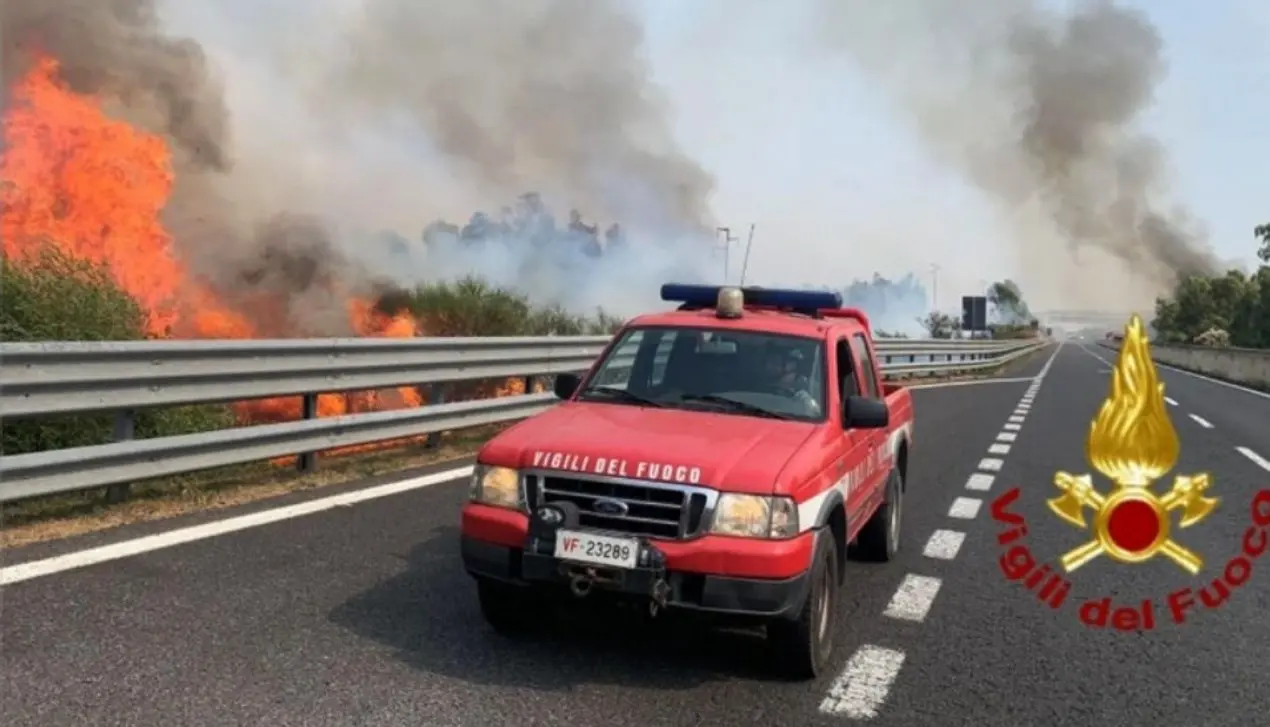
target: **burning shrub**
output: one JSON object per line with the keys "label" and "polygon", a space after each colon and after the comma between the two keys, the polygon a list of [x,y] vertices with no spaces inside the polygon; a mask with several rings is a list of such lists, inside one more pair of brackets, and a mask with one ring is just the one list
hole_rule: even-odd
{"label": "burning shrub", "polygon": [[[137,340],[147,337],[147,316],[137,301],[118,286],[104,267],[69,257],[49,245],[34,258],[21,265],[5,260],[0,272],[0,340],[21,342],[55,340]],[[112,418],[106,415],[8,422],[0,430],[0,452],[11,454],[105,443],[112,437]],[[225,407],[187,407],[178,409],[144,411],[137,414],[135,436],[142,437],[181,434],[223,427],[233,420]]]}
{"label": "burning shrub", "polygon": [[[27,72],[7,90],[0,161],[0,233],[4,264],[4,340],[120,340],[148,338],[262,338],[324,335],[390,337],[429,335],[480,336],[582,333],[613,326],[606,316],[595,322],[554,309],[536,310],[522,295],[472,279],[406,290],[367,291],[364,276],[348,274],[318,222],[305,216],[277,215],[261,226],[259,254],[237,266],[235,275],[213,279],[193,271],[161,215],[172,197],[176,175],[168,139],[106,114],[102,98],[72,89],[61,76],[57,60],[37,55]],[[298,419],[302,400],[289,397],[236,403],[227,408],[201,407],[143,413],[137,420],[136,437],[199,431],[237,421],[254,424]],[[19,423],[4,428],[3,447],[10,453],[108,442],[112,429],[110,417],[78,417],[57,422]],[[421,405],[426,397],[418,387],[406,386],[380,391],[323,394],[317,398],[320,417]],[[523,379],[451,388],[474,395],[521,393]]]}

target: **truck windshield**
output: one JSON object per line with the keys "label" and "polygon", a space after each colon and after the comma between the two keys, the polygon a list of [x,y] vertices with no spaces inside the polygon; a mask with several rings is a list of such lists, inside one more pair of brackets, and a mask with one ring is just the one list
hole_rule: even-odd
{"label": "truck windshield", "polygon": [[610,402],[616,404],[701,410],[739,415],[821,422],[825,416],[825,360],[823,343],[816,339],[757,332],[669,327],[638,327],[625,330],[579,395],[581,400]]}

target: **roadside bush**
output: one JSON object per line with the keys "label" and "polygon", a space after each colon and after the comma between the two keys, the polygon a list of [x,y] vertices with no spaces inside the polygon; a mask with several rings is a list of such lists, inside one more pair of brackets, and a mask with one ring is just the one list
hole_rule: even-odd
{"label": "roadside bush", "polygon": [[[67,257],[51,246],[35,261],[0,266],[0,335],[8,342],[140,340],[146,338],[146,314],[136,301],[116,285],[105,268]],[[591,317],[574,314],[558,307],[532,306],[526,297],[510,289],[492,286],[479,279],[470,278],[451,283],[425,284],[413,290],[385,292],[379,307],[392,311],[405,309],[419,319],[430,336],[580,335],[613,333],[623,322],[599,310]],[[10,454],[101,444],[112,440],[114,424],[111,414],[3,422],[0,432],[0,451]],[[182,434],[232,426],[236,420],[231,410],[223,405],[140,411],[135,419],[135,438]],[[444,396],[449,400],[492,395],[504,382],[487,382],[483,384],[448,386]]]}
{"label": "roadside bush", "polygon": [[429,335],[442,336],[521,336],[601,334],[615,332],[623,322],[598,309],[594,317],[573,314],[558,306],[533,306],[526,296],[511,289],[493,286],[478,278],[469,277],[455,282],[432,283],[421,285],[408,294],[391,296],[395,304],[405,308],[420,321]]}
{"label": "roadside bush", "polygon": [[[50,247],[33,263],[0,266],[0,335],[5,342],[27,342],[57,340],[135,340],[144,338],[146,315],[137,303],[114,284],[105,269],[66,257]],[[0,429],[0,452],[11,454],[105,443],[112,439],[113,419],[108,415],[32,420],[4,421]],[[139,412],[135,424],[137,437],[180,434],[227,426],[233,418],[224,407],[188,407]]]}
{"label": "roadside bush", "polygon": [[[1247,273],[1240,270],[1230,270],[1215,276],[1191,275],[1179,280],[1171,295],[1157,299],[1152,325],[1162,343],[1193,343],[1250,348],[1270,348],[1270,225],[1257,227],[1256,234],[1263,242],[1258,254],[1263,263],[1255,272]],[[1214,329],[1226,335],[1218,342],[1212,343]]]}

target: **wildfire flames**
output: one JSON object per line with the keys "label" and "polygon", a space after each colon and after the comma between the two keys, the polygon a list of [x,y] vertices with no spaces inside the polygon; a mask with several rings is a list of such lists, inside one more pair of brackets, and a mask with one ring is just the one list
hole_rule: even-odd
{"label": "wildfire flames", "polygon": [[[37,257],[47,244],[54,246],[67,256],[104,266],[121,288],[133,297],[146,312],[149,335],[158,338],[256,338],[268,304],[229,307],[210,286],[194,278],[179,258],[160,216],[175,183],[170,151],[164,139],[105,115],[101,99],[75,93],[60,79],[57,60],[41,56],[10,91],[8,111],[3,119],[3,155],[0,159],[0,232],[6,264],[21,264]],[[346,307],[351,328],[359,336],[410,337],[422,334],[421,325],[408,314],[385,315],[369,301],[349,297]],[[320,396],[319,416],[421,405],[422,397],[414,387],[393,390]],[[236,404],[238,417],[251,422],[280,421],[299,417],[301,401],[291,398]]]}

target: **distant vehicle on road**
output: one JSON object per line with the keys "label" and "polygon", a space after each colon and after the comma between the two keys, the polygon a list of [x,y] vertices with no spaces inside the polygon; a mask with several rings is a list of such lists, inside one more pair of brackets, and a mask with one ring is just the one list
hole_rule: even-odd
{"label": "distant vehicle on road", "polygon": [[648,314],[628,322],[585,377],[558,375],[554,391],[563,403],[505,431],[482,447],[462,521],[461,550],[465,568],[476,580],[481,611],[494,629],[510,634],[532,626],[555,598],[634,604],[656,615],[664,609],[765,626],[769,644],[786,673],[812,679],[829,664],[848,552],[876,561],[890,561],[900,549],[903,501],[913,432],[913,405],[906,389],[881,381],[868,318],[835,293],[668,284],[662,288],[662,299],[680,304],[676,311]]}

